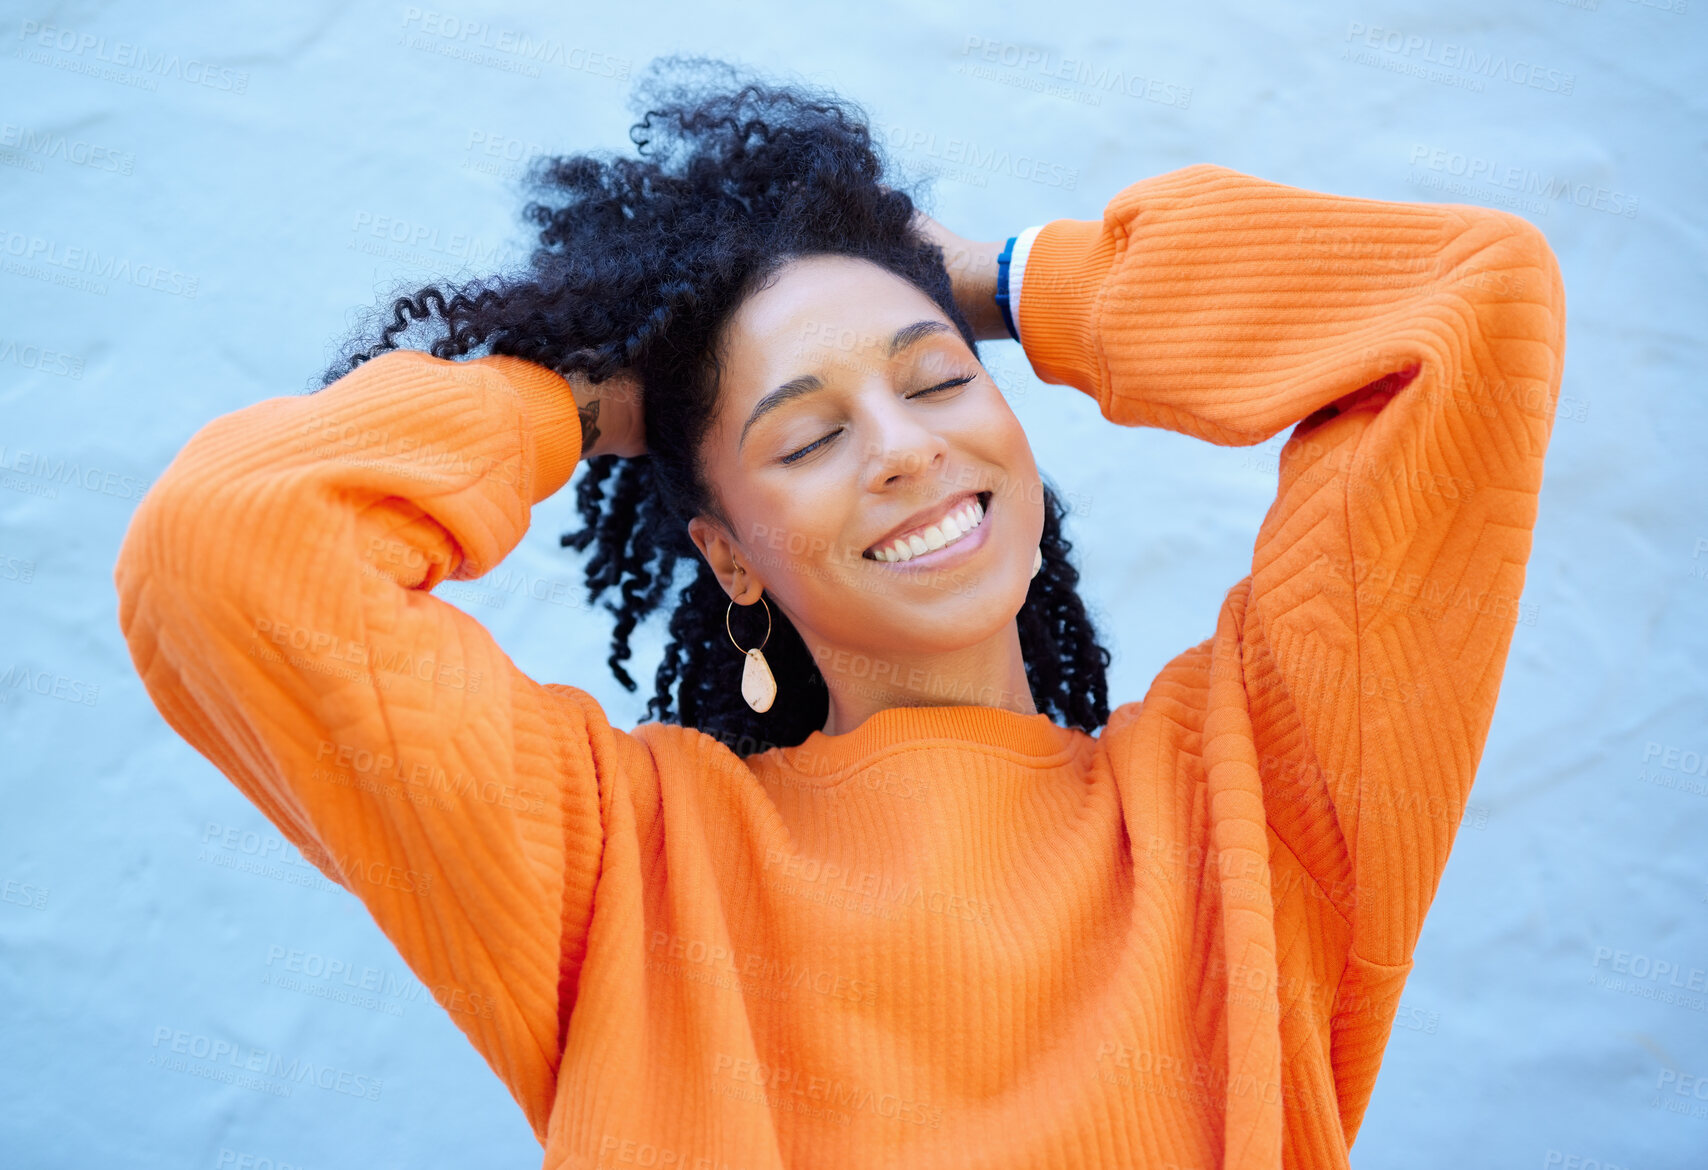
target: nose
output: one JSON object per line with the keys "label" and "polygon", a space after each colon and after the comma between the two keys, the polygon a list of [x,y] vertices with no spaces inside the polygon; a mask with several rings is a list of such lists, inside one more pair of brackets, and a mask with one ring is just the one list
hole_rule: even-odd
{"label": "nose", "polygon": [[892,398],[873,408],[866,432],[869,439],[865,490],[882,492],[913,478],[921,478],[941,472],[946,460],[948,442],[940,432],[922,423],[917,412],[904,401]]}

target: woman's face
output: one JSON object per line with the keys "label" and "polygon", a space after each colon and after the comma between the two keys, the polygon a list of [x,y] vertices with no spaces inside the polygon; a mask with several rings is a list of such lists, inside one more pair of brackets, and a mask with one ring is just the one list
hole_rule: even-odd
{"label": "woman's face", "polygon": [[[842,256],[814,256],[791,261],[771,284],[741,305],[725,333],[718,408],[702,449],[709,483],[734,531],[697,517],[689,531],[728,593],[740,604],[753,604],[761,594],[790,617],[814,654],[865,653],[876,659],[960,650],[1002,633],[1023,605],[1044,522],[1042,487],[1027,437],[997,386],[940,308],[913,285],[870,262]],[[739,627],[743,647],[757,645],[764,624],[750,615]]]}

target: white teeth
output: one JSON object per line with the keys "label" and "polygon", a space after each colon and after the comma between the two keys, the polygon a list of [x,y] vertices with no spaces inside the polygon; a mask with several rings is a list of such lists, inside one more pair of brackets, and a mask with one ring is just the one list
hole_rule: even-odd
{"label": "white teeth", "polygon": [[959,539],[982,523],[985,513],[982,503],[975,497],[969,503],[918,534],[894,540],[890,545],[873,548],[872,555],[875,559],[889,563],[903,562],[921,554],[941,548]]}

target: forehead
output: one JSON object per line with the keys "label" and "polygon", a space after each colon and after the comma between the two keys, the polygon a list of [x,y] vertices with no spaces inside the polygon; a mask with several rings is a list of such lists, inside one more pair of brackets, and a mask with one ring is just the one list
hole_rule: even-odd
{"label": "forehead", "polygon": [[720,395],[724,406],[744,419],[746,409],[777,384],[801,374],[818,373],[833,378],[839,368],[876,368],[886,361],[890,339],[898,328],[923,318],[949,322],[937,304],[910,282],[869,261],[843,256],[811,256],[788,262],[765,288],[747,299],[730,320],[724,343],[724,379]]}

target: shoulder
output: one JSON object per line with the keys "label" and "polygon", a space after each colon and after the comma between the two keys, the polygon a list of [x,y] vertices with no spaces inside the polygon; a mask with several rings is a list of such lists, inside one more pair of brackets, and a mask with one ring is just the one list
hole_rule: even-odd
{"label": "shoulder", "polygon": [[689,773],[700,775],[747,773],[751,770],[745,757],[775,746],[768,743],[754,743],[747,737],[723,737],[680,724],[651,721],[636,725],[626,736],[651,756],[658,773]]}

